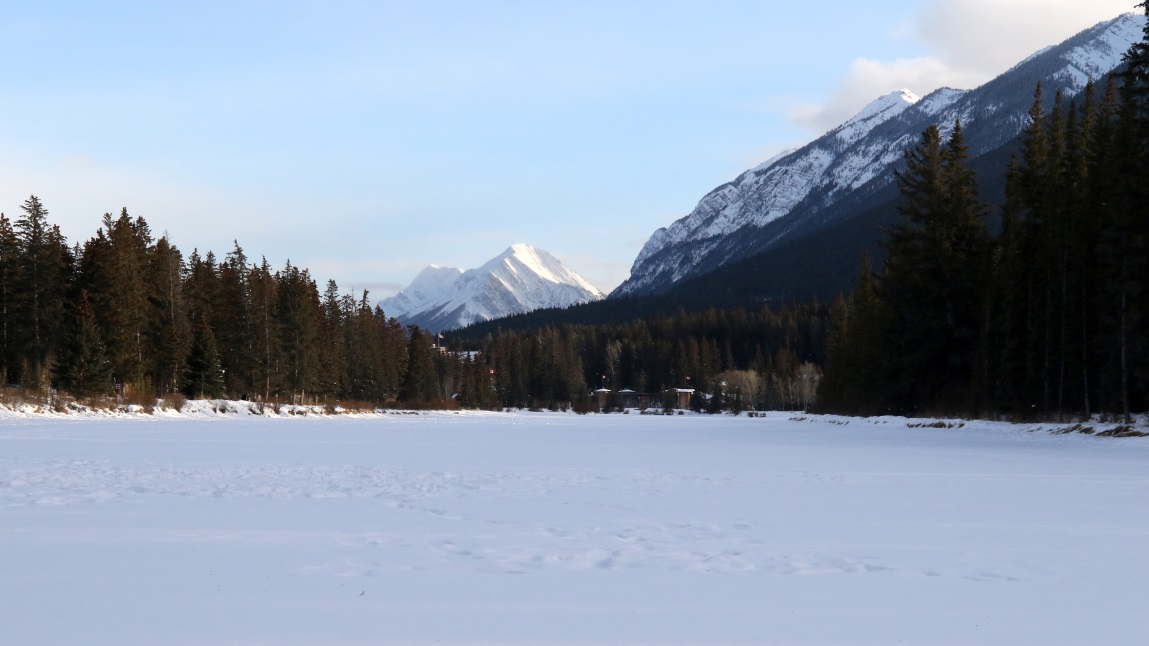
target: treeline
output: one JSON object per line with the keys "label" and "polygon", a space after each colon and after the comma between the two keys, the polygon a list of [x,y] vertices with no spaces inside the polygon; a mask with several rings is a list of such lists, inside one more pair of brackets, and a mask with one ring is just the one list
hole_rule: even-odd
{"label": "treeline", "polygon": [[1149,26],[1145,38],[1126,54],[1127,69],[1099,92],[1091,83],[1078,102],[1057,97],[1047,112],[1039,86],[1019,154],[1009,169],[1001,235],[991,239],[985,228],[986,205],[978,200],[975,177],[968,169],[960,122],[944,137],[937,127],[928,128],[917,148],[907,152],[905,169],[899,174],[902,222],[888,231],[888,259],[880,276],[864,265],[855,294],[835,304],[823,404],[831,411],[868,414],[888,412],[1058,418],[1104,413],[1130,419],[1131,411],[1149,407],[1149,164]]}
{"label": "treeline", "polygon": [[47,222],[48,210],[35,195],[22,204],[22,215],[13,222],[0,214],[0,376],[5,384],[43,390],[56,387],[79,397],[134,392],[162,395],[181,391],[192,397],[228,396],[302,403],[337,397],[380,402],[399,399],[413,403],[442,399],[432,339],[419,329],[407,330],[369,303],[367,291],[357,298],[339,292],[332,281],[321,294],[309,272],[289,263],[274,271],[266,261],[250,264],[239,244],[222,260],[193,252],[187,258],[165,237],[154,239],[145,220],[122,211],[118,218],[106,213],[97,234],[82,245],[68,246],[58,227]]}
{"label": "treeline", "polygon": [[[41,390],[55,388],[81,398],[133,393],[160,397],[178,391],[195,398],[231,397],[271,402],[328,403],[351,400],[379,405],[433,406],[458,405],[474,408],[595,409],[592,389],[603,387],[658,394],[670,388],[693,388],[702,393],[730,393],[732,407],[799,407],[811,401],[824,356],[828,308],[818,303],[748,313],[742,310],[660,315],[619,325],[563,325],[489,335],[479,342],[458,340],[448,352],[435,334],[399,322],[371,304],[368,295],[341,294],[333,280],[321,291],[309,271],[290,264],[274,270],[266,261],[251,263],[238,243],[221,261],[213,253],[184,255],[166,236],[155,240],[143,217],[105,214],[96,235],[81,245],[69,246],[38,197],[31,196],[14,222],[0,214],[0,375],[6,384]],[[698,406],[716,404],[700,398]]]}
{"label": "treeline", "polygon": [[[592,406],[590,392],[601,387],[612,391],[612,400],[623,389],[656,396],[653,406],[663,406],[662,395],[669,389],[695,389],[699,395],[691,405],[700,408],[795,408],[811,402],[824,358],[829,308],[815,301],[807,304],[748,312],[742,309],[688,313],[680,308],[674,315],[661,314],[623,324],[546,326],[538,329],[506,331],[487,336],[479,346],[479,353],[459,391],[464,406],[562,409]],[[707,400],[702,394],[718,396]]]}

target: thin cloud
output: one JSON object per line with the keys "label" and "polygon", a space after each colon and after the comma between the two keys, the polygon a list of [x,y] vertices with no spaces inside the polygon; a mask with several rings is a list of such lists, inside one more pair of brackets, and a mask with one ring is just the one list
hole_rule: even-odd
{"label": "thin cloud", "polygon": [[936,0],[926,4],[912,17],[901,20],[889,30],[891,38],[910,40],[926,47],[927,55],[914,58],[890,60],[858,59],[852,62],[847,73],[825,103],[794,106],[787,113],[791,121],[820,133],[839,125],[875,98],[906,87],[922,96],[940,87],[971,88],[986,82],[1042,47],[1057,43],[1092,25],[1132,10],[1134,3],[1128,0],[965,0]]}

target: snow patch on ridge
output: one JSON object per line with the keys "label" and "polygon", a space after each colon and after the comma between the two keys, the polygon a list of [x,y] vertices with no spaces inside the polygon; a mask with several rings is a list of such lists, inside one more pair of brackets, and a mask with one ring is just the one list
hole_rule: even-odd
{"label": "snow patch on ridge", "polygon": [[858,113],[841,126],[832,132],[842,143],[847,145],[855,142],[870,132],[877,126],[896,116],[909,107],[919,102],[920,98],[910,90],[902,89],[878,98],[866,106]]}
{"label": "snow patch on ridge", "polygon": [[1086,46],[1077,47],[1064,55],[1069,65],[1065,73],[1076,81],[1074,88],[1082,89],[1089,79],[1097,80],[1119,65],[1130,43],[1138,41],[1141,37],[1145,22],[1145,17],[1130,12],[1120,17]]}
{"label": "snow patch on ridge", "polygon": [[968,90],[959,90],[946,87],[936,90],[928,95],[918,104],[917,108],[930,115],[936,115],[940,113],[951,106],[968,93]]}

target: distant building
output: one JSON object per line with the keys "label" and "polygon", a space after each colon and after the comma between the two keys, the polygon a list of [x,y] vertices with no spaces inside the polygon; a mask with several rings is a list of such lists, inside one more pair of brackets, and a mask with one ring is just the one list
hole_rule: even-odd
{"label": "distant building", "polygon": [[618,391],[618,405],[624,409],[637,408],[641,407],[639,395],[634,390],[628,389],[623,389]]}
{"label": "distant building", "polygon": [[676,408],[680,409],[689,409],[692,397],[695,392],[695,389],[689,388],[678,388],[673,389],[677,396],[677,404]]}
{"label": "distant building", "polygon": [[605,388],[601,388],[594,391],[597,401],[598,408],[600,412],[605,410],[607,399],[612,390]]}

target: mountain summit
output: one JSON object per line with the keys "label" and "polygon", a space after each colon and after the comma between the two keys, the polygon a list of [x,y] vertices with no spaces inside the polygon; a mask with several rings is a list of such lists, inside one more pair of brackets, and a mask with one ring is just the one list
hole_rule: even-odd
{"label": "mountain summit", "polygon": [[1050,102],[1059,91],[1067,98],[1081,93],[1090,79],[1099,80],[1119,65],[1128,46],[1140,39],[1145,17],[1127,14],[1090,28],[1060,44],[1039,51],[995,79],[974,90],[939,89],[920,99],[910,90],[900,90],[878,98],[845,123],[803,147],[765,162],[706,194],[690,214],[653,233],[636,258],[628,278],[610,296],[615,297],[660,294],[689,279],[698,277],[752,256],[760,256],[858,216],[874,206],[874,199],[887,195],[894,183],[894,169],[928,126],[937,123],[946,135],[957,119],[961,121],[971,156],[985,155],[1014,141],[1026,124],[1034,89],[1040,81]]}
{"label": "mountain summit", "polygon": [[464,271],[457,268],[430,266],[424,269],[409,286],[397,294],[380,302],[384,311],[405,324],[414,324],[426,329],[437,330],[455,329],[478,322],[545,308],[565,307],[602,299],[602,293],[552,255],[544,250],[520,243],[512,246],[501,254],[477,268]]}

